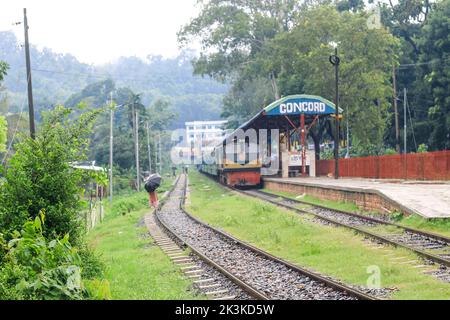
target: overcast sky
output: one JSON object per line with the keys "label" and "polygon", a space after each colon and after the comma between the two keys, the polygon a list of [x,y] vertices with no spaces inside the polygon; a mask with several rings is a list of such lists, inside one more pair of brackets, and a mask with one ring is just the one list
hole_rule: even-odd
{"label": "overcast sky", "polygon": [[180,27],[194,17],[198,11],[195,0],[0,0],[0,31],[13,30],[19,39],[23,42],[23,25],[13,26],[14,22],[23,21],[23,8],[27,8],[30,42],[41,47],[46,46],[59,53],[71,53],[82,62],[98,64],[111,61],[121,56],[135,56],[144,57],[150,54],[172,57],[178,54],[176,34]]}

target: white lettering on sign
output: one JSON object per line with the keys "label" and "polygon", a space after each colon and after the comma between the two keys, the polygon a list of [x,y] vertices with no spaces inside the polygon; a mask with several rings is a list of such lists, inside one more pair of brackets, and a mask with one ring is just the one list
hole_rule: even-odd
{"label": "white lettering on sign", "polygon": [[[301,154],[290,154],[290,160],[289,165],[292,166],[302,166],[302,158]],[[310,166],[310,157],[306,156],[305,159],[306,160],[305,163],[306,166]]]}
{"label": "white lettering on sign", "polygon": [[298,113],[307,112],[313,112],[320,113],[325,112],[326,108],[326,107],[325,103],[321,102],[302,102],[298,103],[294,102],[290,102],[286,103],[280,104],[279,109],[280,113],[283,114],[300,112]]}

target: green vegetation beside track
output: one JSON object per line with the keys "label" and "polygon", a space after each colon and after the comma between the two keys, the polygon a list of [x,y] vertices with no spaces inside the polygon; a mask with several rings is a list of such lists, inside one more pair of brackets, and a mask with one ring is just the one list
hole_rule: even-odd
{"label": "green vegetation beside track", "polygon": [[421,230],[435,233],[450,237],[450,218],[436,219],[427,219],[422,217],[418,215],[411,215],[409,216],[398,216],[396,223]]}
{"label": "green vegetation beside track", "polygon": [[[415,214],[413,215],[405,216],[394,212],[391,216],[394,222],[404,226],[438,234],[445,236],[450,237],[450,219],[446,218],[438,219],[427,219]],[[308,195],[301,195],[289,192],[283,192],[267,189],[263,189],[263,191],[273,194],[282,196],[296,200],[298,200],[309,203],[313,205],[321,205],[333,209],[364,214],[353,202],[344,202],[340,201],[324,200]],[[299,208],[306,209],[303,204],[299,204]],[[380,214],[372,212],[370,214],[375,216]]]}
{"label": "green vegetation beside track", "polygon": [[312,205],[319,205],[333,209],[352,212],[358,212],[359,208],[354,203],[350,202],[337,201],[327,200],[323,200],[306,194],[302,195],[297,194],[288,192],[280,191],[275,191],[266,188],[261,191],[273,194],[282,196],[296,200],[302,201]]}
{"label": "green vegetation beside track", "polygon": [[[90,245],[99,253],[106,266],[105,277],[109,282],[112,299],[196,299],[195,293],[191,288],[192,283],[184,278],[178,269],[153,241],[148,235],[143,220],[144,215],[148,212],[148,195],[144,192],[118,196],[114,200],[112,208],[107,208],[105,220],[89,233],[88,238]],[[164,182],[160,189],[160,193],[168,189],[172,180],[164,178]]]}
{"label": "green vegetation beside track", "polygon": [[398,289],[390,298],[397,299],[450,299],[450,284],[440,282],[431,276],[423,274],[419,268],[414,268],[412,264],[400,264],[400,258],[406,261],[417,260],[417,256],[407,250],[386,247],[381,249],[369,246],[363,237],[345,229],[322,225],[311,221],[311,217],[302,216],[257,199],[238,194],[223,187],[197,172],[191,172],[189,176],[190,194],[190,204],[186,209],[200,219],[268,252],[284,259],[351,284],[366,285],[370,275],[367,271],[375,266],[381,271],[381,286],[387,288],[394,288]]}

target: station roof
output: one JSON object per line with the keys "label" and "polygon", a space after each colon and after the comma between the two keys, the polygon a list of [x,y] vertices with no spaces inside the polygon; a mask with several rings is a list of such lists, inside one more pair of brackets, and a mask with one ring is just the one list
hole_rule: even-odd
{"label": "station roof", "polygon": [[[245,130],[252,128],[257,130],[260,129],[278,129],[293,128],[293,124],[296,128],[300,126],[300,115],[305,114],[305,124],[308,124],[312,122],[317,115],[319,118],[334,117],[335,115],[335,104],[328,100],[319,96],[301,94],[303,95],[290,95],[282,98],[271,103],[242,125],[226,137],[225,140],[234,135],[235,131],[240,129]],[[339,107],[339,113],[343,114],[343,109]]]}
{"label": "station roof", "polygon": [[[244,124],[239,127],[243,129],[253,128],[258,129],[277,129],[284,128],[290,124],[286,117],[291,121],[298,126],[300,125],[299,115],[304,114],[307,116],[304,122],[308,123],[312,121],[314,116],[324,117],[335,116],[335,104],[328,100],[318,96],[310,95],[290,95],[275,101],[266,107]],[[343,111],[340,107],[338,112],[342,113]]]}

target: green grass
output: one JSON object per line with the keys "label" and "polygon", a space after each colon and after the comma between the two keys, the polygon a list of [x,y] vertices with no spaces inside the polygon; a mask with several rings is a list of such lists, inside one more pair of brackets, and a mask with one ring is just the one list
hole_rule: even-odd
{"label": "green grass", "polygon": [[445,236],[450,237],[450,218],[436,219],[426,219],[418,215],[412,215],[408,216],[404,216],[400,217],[401,218],[395,222],[398,224],[422,230],[431,232]]}
{"label": "green grass", "polygon": [[293,193],[280,191],[274,191],[266,188],[262,191],[273,194],[278,195],[297,200],[302,201],[314,205],[321,205],[329,208],[334,209],[353,212],[358,212],[359,210],[355,203],[351,202],[347,202],[327,200],[322,200],[318,198],[308,195],[301,195]]}
{"label": "green grass", "polygon": [[[321,225],[309,221],[304,217],[254,198],[239,195],[224,188],[207,178],[195,172],[189,174],[191,195],[191,203],[187,208],[191,213],[207,223],[221,228],[239,238],[275,255],[301,266],[329,275],[348,283],[366,285],[369,275],[366,270],[370,266],[378,266],[381,271],[381,286],[400,289],[391,298],[398,299],[450,299],[450,284],[442,283],[431,276],[425,275],[410,265],[400,265],[390,258],[381,254],[381,250],[368,247],[363,241],[363,237],[355,234],[350,230]],[[395,257],[407,257],[407,261],[418,258],[408,250],[389,248],[383,252],[391,254]]]}
{"label": "green grass", "polygon": [[[113,203],[110,208],[108,199],[105,199],[105,220],[110,219],[116,217],[120,215],[125,215],[133,211],[139,210],[148,207],[148,193],[144,190],[140,192],[132,191],[118,195],[113,197]],[[174,180],[172,177],[168,178],[164,177],[162,180],[161,186],[157,189],[159,199],[161,198],[164,192],[169,190]]]}
{"label": "green grass", "polygon": [[[407,216],[399,215],[393,212],[392,217],[395,223],[408,227],[443,235],[444,236],[450,237],[450,218],[436,219],[427,219],[415,214]],[[268,189],[262,189],[264,191],[272,194],[284,196],[288,198],[295,199],[315,205],[321,205],[329,208],[351,212],[357,212],[362,214],[379,215],[379,213],[371,212],[363,212],[353,202],[344,202],[328,200],[323,200],[312,196],[306,195],[299,197],[299,195],[294,193],[275,191]],[[299,207],[305,206],[300,204],[299,204]]]}
{"label": "green grass", "polygon": [[389,225],[384,225],[380,224],[375,226],[370,227],[366,226],[362,226],[361,228],[371,232],[382,236],[399,235],[403,234],[404,230],[395,226]]}
{"label": "green grass", "polygon": [[[147,212],[147,196],[144,192],[128,196],[118,196],[113,204],[113,210],[109,210],[104,222],[100,224],[87,235],[89,243],[101,257],[106,265],[105,277],[109,281],[112,299],[199,299],[192,290],[192,283],[184,278],[181,272],[160,249],[154,244],[152,239],[146,235],[146,228],[139,223]],[[124,215],[115,209],[117,203],[132,203],[134,208],[131,212]]]}

